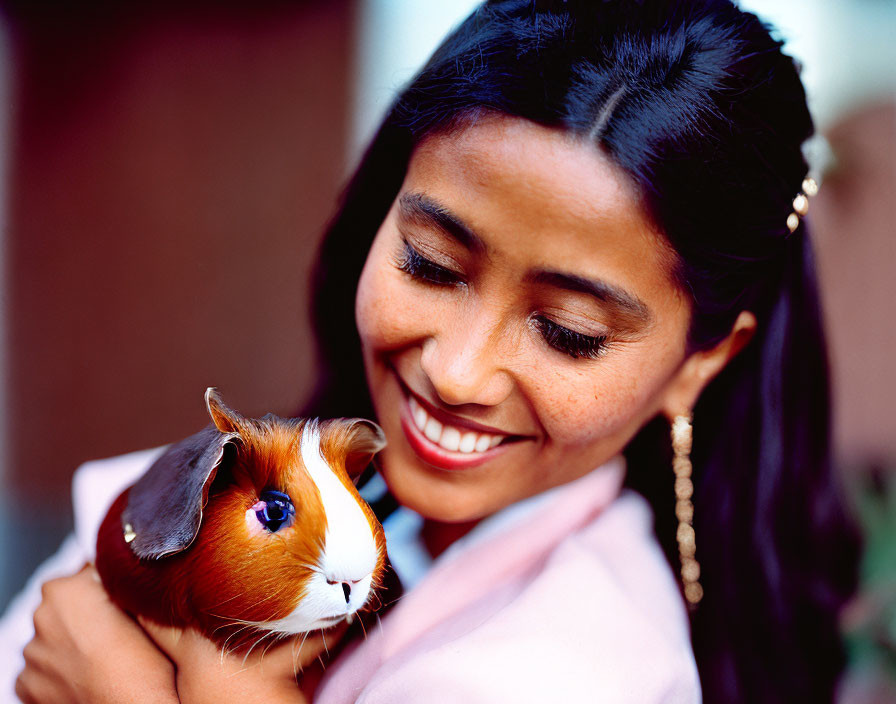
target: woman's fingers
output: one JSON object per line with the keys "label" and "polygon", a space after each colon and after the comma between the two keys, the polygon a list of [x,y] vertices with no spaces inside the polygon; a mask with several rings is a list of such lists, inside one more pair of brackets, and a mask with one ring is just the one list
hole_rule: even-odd
{"label": "woman's fingers", "polygon": [[224,651],[215,643],[194,629],[179,629],[140,620],[142,626],[159,648],[166,652],[177,667],[177,689],[182,701],[199,702],[241,701],[247,704],[257,701],[303,702],[313,692],[322,669],[313,665],[338,643],[345,631],[345,625],[326,631],[292,636],[276,641],[261,641],[250,650]]}
{"label": "woman's fingers", "polygon": [[112,603],[91,566],[74,575],[45,583],[42,602],[35,613],[35,638],[25,647],[25,667],[16,684],[16,695],[27,704],[64,704],[116,702],[178,702],[178,688],[187,701],[230,700],[235,696],[246,703],[276,690],[282,701],[303,701],[303,691],[312,692],[321,671],[317,661],[323,661],[345,633],[346,623],[328,630],[295,636],[271,643],[261,643],[250,652],[223,653],[216,644],[193,629],[180,629],[144,621],[139,624]]}
{"label": "woman's fingers", "polygon": [[141,616],[137,616],[137,620],[140,626],[147,634],[159,649],[167,655],[173,662],[177,663],[179,657],[184,649],[183,642],[185,631],[183,629],[172,626],[164,626],[153,622]]}
{"label": "woman's fingers", "polygon": [[16,694],[25,702],[129,702],[177,700],[174,685],[174,671],[170,661],[150,641],[136,623],[110,601],[93,566],[87,566],[75,575],[47,582],[42,589],[42,601],[34,614],[35,636],[24,649],[25,666],[16,683]]}
{"label": "woman's fingers", "polygon": [[250,650],[224,651],[212,641],[193,629],[182,629],[163,625],[138,617],[141,626],[161,650],[180,668],[190,665],[203,667],[212,666],[226,669],[241,670],[251,667],[260,668],[272,676],[285,676],[292,677],[323,656],[340,641],[348,626],[341,624],[327,630],[292,636],[275,641],[261,642]]}
{"label": "woman's fingers", "polygon": [[26,661],[26,666],[15,682],[15,694],[23,704],[30,704],[40,702],[60,702],[71,701],[66,692],[61,689],[55,678],[47,676],[43,665],[43,658],[39,648],[35,648],[35,641],[31,641],[26,646],[23,653]]}

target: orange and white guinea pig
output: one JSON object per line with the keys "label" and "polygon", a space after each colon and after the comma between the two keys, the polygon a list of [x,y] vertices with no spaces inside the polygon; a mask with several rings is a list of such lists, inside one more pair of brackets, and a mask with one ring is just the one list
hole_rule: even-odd
{"label": "orange and white guinea pig", "polygon": [[280,637],[333,626],[363,608],[381,579],[386,559],[384,532],[369,506],[361,499],[350,477],[368,465],[374,454],[385,446],[384,432],[374,423],[363,419],[285,419],[269,414],[260,419],[247,419],[226,406],[211,387],[204,397],[214,425],[170,447],[111,507],[99,530],[95,565],[112,600],[127,611],[164,625],[196,628],[222,646],[237,648],[265,637]]}

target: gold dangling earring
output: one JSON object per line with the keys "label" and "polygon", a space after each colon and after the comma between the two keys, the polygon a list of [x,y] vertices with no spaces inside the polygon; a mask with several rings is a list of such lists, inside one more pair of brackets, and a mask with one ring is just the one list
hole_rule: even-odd
{"label": "gold dangling earring", "polygon": [[676,505],[675,512],[679,522],[677,534],[681,566],[681,573],[685,598],[692,611],[703,597],[703,590],[699,582],[700,566],[695,558],[696,550],[695,533],[692,525],[694,510],[691,499],[693,494],[692,465],[690,458],[693,433],[690,415],[678,415],[673,420],[671,432],[672,445],[674,454],[673,461],[673,469],[676,477],[675,482]]}

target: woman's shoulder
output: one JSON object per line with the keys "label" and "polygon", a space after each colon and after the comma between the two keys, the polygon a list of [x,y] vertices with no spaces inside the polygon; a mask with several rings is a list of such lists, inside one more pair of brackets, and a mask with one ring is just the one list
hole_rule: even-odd
{"label": "woman's shoulder", "polygon": [[448,643],[430,654],[429,676],[455,669],[450,681],[455,682],[459,671],[475,678],[482,701],[509,698],[520,701],[537,701],[545,698],[615,702],[699,702],[700,690],[684,606],[671,571],[652,533],[652,516],[647,502],[635,493],[625,492],[589,523],[557,544],[543,565],[505,606],[466,635],[462,642]]}
{"label": "woman's shoulder", "polygon": [[587,561],[605,577],[602,585],[605,591],[614,593],[627,604],[629,611],[641,617],[644,627],[656,632],[656,637],[677,647],[683,643],[690,652],[690,627],[686,608],[676,576],[655,536],[653,525],[654,519],[650,504],[639,494],[627,488],[600,516],[558,546],[554,559]]}

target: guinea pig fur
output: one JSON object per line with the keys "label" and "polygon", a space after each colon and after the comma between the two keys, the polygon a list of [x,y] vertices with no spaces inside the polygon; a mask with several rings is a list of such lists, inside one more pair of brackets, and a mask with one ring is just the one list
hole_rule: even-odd
{"label": "guinea pig fur", "polygon": [[382,578],[386,555],[384,532],[369,506],[360,497],[349,475],[359,472],[386,443],[379,426],[363,419],[285,419],[269,414],[260,419],[246,419],[225,405],[211,387],[206,393],[206,404],[214,425],[169,448],[136,483],[119,496],[104,519],[98,535],[96,567],[112,600],[125,610],[164,625],[194,627],[224,647],[237,649],[267,636],[279,637],[333,626],[363,608]]}

